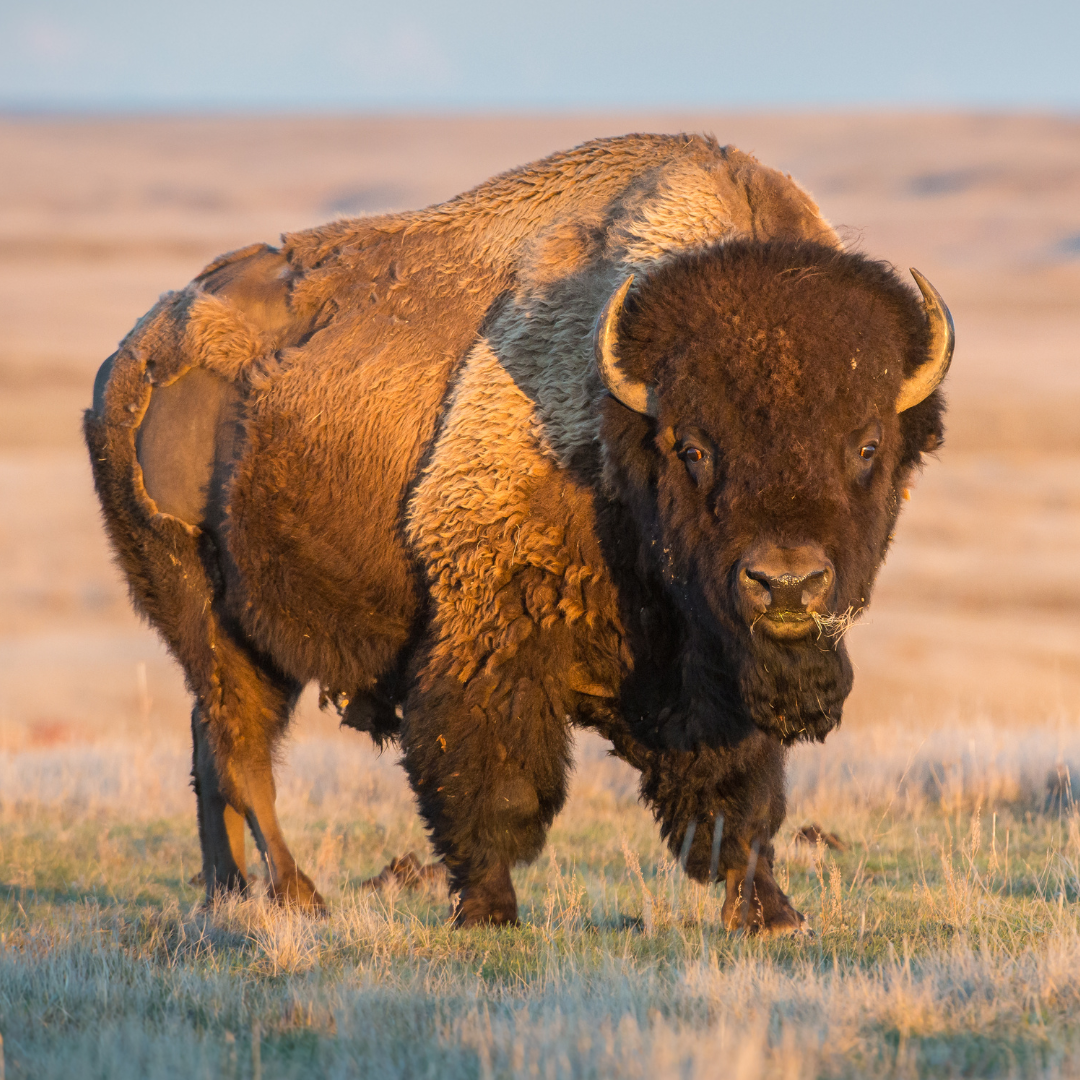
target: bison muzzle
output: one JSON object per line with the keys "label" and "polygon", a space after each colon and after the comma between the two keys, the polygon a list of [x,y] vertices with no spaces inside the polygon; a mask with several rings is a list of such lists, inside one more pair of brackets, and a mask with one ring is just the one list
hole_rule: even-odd
{"label": "bison muzzle", "polygon": [[148,312],[101,369],[84,426],[106,526],[137,607],[163,635],[193,691],[193,767],[207,895],[247,887],[245,832],[251,830],[279,899],[320,910],[324,902],[288,850],[275,814],[274,753],[303,685],[315,681],[346,724],[398,745],[420,809],[456,894],[458,924],[517,921],[511,866],[535,858],[565,797],[574,726],[596,729],[641,775],[641,794],[691,877],[726,883],[725,925],[773,933],[797,931],[804,923],[772,878],[773,838],[783,819],[785,748],[800,740],[821,740],[838,722],[853,679],[843,633],[868,603],[910,474],[941,441],[943,402],[938,387],[952,357],[952,322],[941,296],[916,272],[917,294],[890,268],[844,249],[811,200],[793,181],[706,137],[639,135],[594,142],[498,177],[449,202],[416,212],[342,221],[224,256]]}

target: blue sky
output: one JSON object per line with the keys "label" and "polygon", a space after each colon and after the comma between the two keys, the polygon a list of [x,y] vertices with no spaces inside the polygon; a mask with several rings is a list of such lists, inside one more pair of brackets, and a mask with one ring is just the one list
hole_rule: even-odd
{"label": "blue sky", "polygon": [[523,5],[509,0],[390,0],[382,5],[360,0],[189,0],[167,4],[151,0],[0,0],[0,108],[165,109],[527,110],[644,107],[732,108],[894,106],[1080,109],[1080,0],[916,0],[886,4],[865,0],[760,0],[750,2],[563,0]]}

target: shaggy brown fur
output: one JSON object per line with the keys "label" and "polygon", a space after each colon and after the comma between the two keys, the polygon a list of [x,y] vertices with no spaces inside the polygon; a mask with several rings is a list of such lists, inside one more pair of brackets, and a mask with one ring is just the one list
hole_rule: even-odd
{"label": "shaggy brown fur", "polygon": [[[564,799],[572,723],[594,726],[643,774],[642,791],[692,876],[727,880],[726,924],[782,931],[801,922],[771,878],[771,839],[783,817],[783,743],[828,731],[851,684],[842,644],[767,641],[741,618],[729,581],[745,547],[763,534],[820,540],[838,567],[837,603],[864,606],[896,514],[898,486],[940,430],[938,396],[898,417],[892,409],[902,376],[923,360],[927,339],[918,302],[883,268],[846,254],[810,199],[789,179],[706,137],[642,135],[594,142],[496,178],[445,204],[412,213],[339,222],[224,257],[148,313],[102,370],[85,428],[107,527],[138,608],[163,634],[193,690],[194,769],[207,891],[245,886],[243,822],[253,831],[279,897],[319,908],[319,895],[291,858],[274,814],[273,753],[301,686],[315,679],[349,725],[400,743],[420,808],[459,895],[458,922],[517,919],[509,866],[534,857]],[[607,397],[591,358],[592,326],[607,297],[629,271],[640,276],[619,326],[625,367],[658,385],[663,410],[654,422]],[[881,463],[869,474],[851,465],[849,439],[871,416],[884,427]],[[692,478],[675,454],[690,431],[709,442],[711,472]],[[192,415],[201,400],[216,419],[212,437],[192,437]]]}

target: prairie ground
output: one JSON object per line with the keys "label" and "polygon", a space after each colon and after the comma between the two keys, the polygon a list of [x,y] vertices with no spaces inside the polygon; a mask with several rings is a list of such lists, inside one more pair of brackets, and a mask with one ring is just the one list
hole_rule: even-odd
{"label": "prairie ground", "polygon": [[[1080,760],[1080,120],[1053,115],[858,114],[521,117],[0,117],[0,475],[0,1025],[7,1076],[444,1077],[1068,1076],[1080,1073],[1080,831],[1072,801]],[[496,172],[592,137],[636,130],[706,130],[795,175],[853,247],[926,273],[947,298],[958,327],[946,446],[916,484],[868,616],[847,637],[858,674],[842,728],[823,745],[792,753],[789,818],[779,838],[779,873],[815,930],[812,938],[769,943],[719,929],[720,895],[687,882],[662,849],[630,775],[592,738],[581,739],[573,794],[537,864],[514,871],[524,922],[518,930],[449,932],[446,896],[423,892],[372,893],[359,886],[396,854],[429,851],[392,751],[378,758],[358,734],[341,731],[304,696],[283,761],[279,803],[288,838],[331,904],[322,922],[279,910],[259,896],[204,912],[191,879],[199,864],[186,739],[189,705],[179,673],[152,633],[135,620],[101,532],[78,425],[97,365],[163,290],[180,287],[217,253],[346,214],[405,208],[446,198]],[[843,848],[817,847],[794,838],[809,823],[837,836]]]}
{"label": "prairie ground", "polygon": [[[1020,733],[982,724],[943,732],[870,730],[792,755],[790,819],[779,840],[778,876],[813,925],[813,937],[768,942],[720,929],[721,890],[695,885],[669,859],[636,796],[634,777],[592,738],[582,740],[572,797],[538,863],[514,872],[523,907],[521,928],[454,931],[446,926],[447,898],[441,890],[373,892],[359,887],[394,855],[428,849],[398,768],[352,740],[314,739],[294,745],[279,800],[298,854],[328,896],[331,914],[321,921],[281,909],[261,894],[203,911],[200,888],[188,882],[200,859],[181,745],[99,746],[95,751],[23,750],[5,758],[0,816],[0,1004],[8,1077],[611,1077],[1054,1076],[1080,1073],[1080,821],[1070,789],[1080,742],[1074,723]],[[838,847],[802,842],[796,831],[818,823]]]}

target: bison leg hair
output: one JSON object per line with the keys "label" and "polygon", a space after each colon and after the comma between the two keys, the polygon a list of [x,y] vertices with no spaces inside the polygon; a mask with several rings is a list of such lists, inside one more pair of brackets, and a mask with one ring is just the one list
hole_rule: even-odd
{"label": "bison leg hair", "polygon": [[285,729],[300,688],[294,682],[262,670],[242,647],[222,635],[215,644],[217,692],[206,695],[195,712],[194,728],[196,783],[199,795],[200,824],[208,823],[202,834],[208,901],[223,877],[227,881],[231,862],[243,867],[236,855],[233,816],[218,807],[223,800],[249,828],[268,870],[270,893],[279,901],[322,913],[326,905],[309,877],[300,870],[286,844],[276,812],[276,789],[273,771],[274,750]]}
{"label": "bison leg hair", "polygon": [[405,707],[402,740],[404,763],[436,849],[449,870],[451,892],[459,894],[454,925],[467,926],[482,923],[512,924],[517,922],[517,903],[509,872],[512,864],[534,860],[543,845],[548,827],[565,800],[570,744],[568,724],[540,678],[499,679],[496,675],[477,676],[465,684],[450,676],[420,677]]}
{"label": "bison leg hair", "polygon": [[779,887],[772,874],[773,849],[771,841],[785,817],[784,770],[786,751],[774,737],[757,731],[732,747],[700,747],[692,751],[654,750],[633,739],[618,719],[596,717],[589,723],[611,740],[616,754],[641,771],[641,794],[660,824],[662,836],[689,876],[705,884],[724,878],[727,895],[721,916],[726,929],[778,934],[798,932],[806,922]]}
{"label": "bison leg hair", "polygon": [[203,877],[209,902],[218,894],[247,891],[244,816],[232,807],[223,794],[202,714],[197,705],[192,712],[193,767],[192,778],[197,801],[198,828],[203,857]]}

